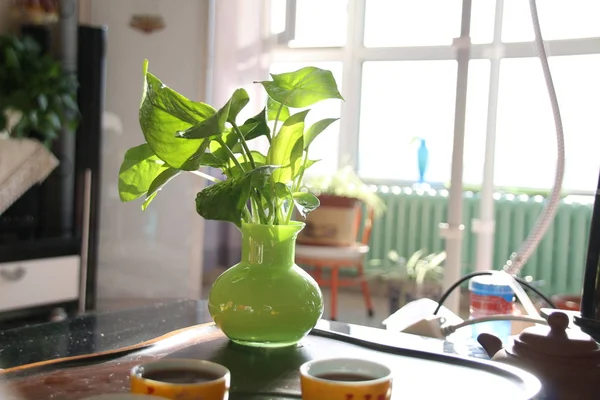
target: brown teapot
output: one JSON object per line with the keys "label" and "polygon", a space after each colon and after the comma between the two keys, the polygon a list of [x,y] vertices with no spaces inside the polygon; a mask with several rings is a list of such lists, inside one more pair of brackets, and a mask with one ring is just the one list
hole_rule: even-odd
{"label": "brown teapot", "polygon": [[525,329],[512,343],[503,348],[501,340],[490,334],[480,334],[477,339],[493,361],[501,362],[521,368],[532,373],[538,377],[542,383],[543,398],[552,399],[576,399],[580,400],[593,399],[600,399],[600,347],[590,336],[578,330],[568,329],[569,319],[565,313],[557,311],[549,315],[548,320],[549,327],[543,326],[536,326]]}

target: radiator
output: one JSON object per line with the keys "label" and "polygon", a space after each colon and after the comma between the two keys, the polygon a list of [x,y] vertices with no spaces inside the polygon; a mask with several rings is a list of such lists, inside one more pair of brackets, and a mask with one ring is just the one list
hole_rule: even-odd
{"label": "radiator", "polygon": [[[444,242],[439,233],[439,224],[447,220],[448,193],[444,190],[416,191],[410,188],[379,186],[377,191],[387,206],[387,212],[375,221],[373,227],[369,260],[385,259],[390,249],[407,258],[419,249],[425,249],[430,252],[444,251]],[[521,276],[530,276],[542,284],[541,289],[548,294],[564,293],[579,294],[582,287],[592,209],[591,202],[579,202],[561,201],[555,220],[537,249],[521,271]],[[494,253],[494,269],[501,268],[512,252],[516,251],[530,231],[542,209],[544,199],[540,196],[534,197],[496,194],[494,198],[496,223]],[[463,239],[463,274],[475,270],[477,236],[471,231],[471,221],[479,215],[479,195],[466,191],[463,206],[463,221],[465,228]]]}

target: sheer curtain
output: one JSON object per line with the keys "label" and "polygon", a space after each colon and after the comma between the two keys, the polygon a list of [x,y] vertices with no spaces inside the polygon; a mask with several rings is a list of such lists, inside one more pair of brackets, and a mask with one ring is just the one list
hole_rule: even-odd
{"label": "sheer curtain", "polygon": [[[266,79],[268,74],[270,46],[267,0],[210,0],[210,8],[209,21],[210,25],[209,50],[207,56],[207,85],[206,102],[218,108],[225,104],[236,88],[246,88],[251,100],[239,116],[239,121],[257,114],[264,106],[266,100],[261,86],[252,82]],[[211,272],[231,266],[239,261],[241,246],[240,232],[233,224],[216,221],[205,221],[205,250],[204,269],[209,285]],[[252,143],[252,148],[265,151],[265,143]],[[211,175],[217,176],[218,170],[210,170]]]}

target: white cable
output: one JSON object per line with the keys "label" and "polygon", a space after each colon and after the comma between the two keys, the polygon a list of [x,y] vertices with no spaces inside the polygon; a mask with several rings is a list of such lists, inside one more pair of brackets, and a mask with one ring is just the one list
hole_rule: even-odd
{"label": "white cable", "polygon": [[528,315],[535,318],[541,318],[540,314],[520,283],[513,277],[515,276],[509,274],[504,271],[491,271],[495,279],[511,287],[517,298],[521,303]]}
{"label": "white cable", "polygon": [[442,327],[441,330],[443,336],[448,336],[453,333],[457,330],[464,327],[475,324],[487,322],[500,321],[520,321],[536,323],[547,325],[547,321],[542,318],[538,318],[526,316],[522,316],[514,315],[506,314],[508,315],[497,315],[467,320],[459,324]]}
{"label": "white cable", "polygon": [[564,138],[562,122],[556,94],[548,62],[540,27],[536,4],[536,0],[529,0],[530,9],[535,36],[535,42],[538,52],[548,93],[550,100],[556,129],[557,149],[558,156],[557,157],[556,174],[553,188],[543,211],[529,235],[518,251],[512,255],[509,261],[507,261],[503,269],[508,273],[512,275],[518,274],[523,266],[534,252],[553,220],[557,211],[560,201],[560,196],[564,172],[565,157]]}

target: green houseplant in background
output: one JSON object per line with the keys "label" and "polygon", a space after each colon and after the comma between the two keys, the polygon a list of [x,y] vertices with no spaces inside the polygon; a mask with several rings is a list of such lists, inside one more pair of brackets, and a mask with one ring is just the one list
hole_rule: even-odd
{"label": "green houseplant in background", "polygon": [[19,38],[13,35],[2,35],[0,39],[0,132],[7,132],[9,137],[16,138],[33,138],[39,140],[49,147],[63,129],[74,130],[77,124],[79,115],[76,99],[77,83],[75,76],[63,72],[60,63],[48,55],[42,54],[41,49],[35,41],[28,37]]}
{"label": "green houseplant in background", "polygon": [[[272,80],[260,82],[268,96],[267,104],[258,114],[241,122],[237,116],[250,100],[245,89],[237,89],[226,104],[217,109],[207,104],[189,100],[165,85],[148,71],[147,61],[144,66],[145,85],[139,116],[145,143],[127,151],[119,173],[119,190],[122,201],[131,201],[144,196],[142,208],[146,209],[157,194],[170,180],[187,171],[214,182],[197,194],[195,201],[196,212],[204,218],[231,222],[240,228],[242,235],[242,261],[225,272],[215,281],[209,296],[209,310],[215,322],[231,340],[244,345],[277,347],[295,344],[312,329],[322,314],[323,307],[322,296],[317,284],[308,274],[294,264],[295,239],[305,223],[292,221],[294,208],[303,216],[319,206],[318,198],[302,189],[304,171],[315,162],[308,157],[310,145],[335,119],[325,119],[305,127],[307,108],[324,99],[342,99],[331,72],[313,67],[306,67],[294,72],[271,75]],[[250,149],[248,142],[264,136],[269,144],[267,154]],[[205,166],[220,169],[227,179],[221,181],[200,171]],[[305,109],[296,113],[292,109]]]}
{"label": "green houseplant in background", "polygon": [[387,284],[388,297],[390,302],[390,315],[410,301],[425,297],[436,299],[441,295],[443,274],[443,263],[446,258],[446,252],[429,253],[424,249],[420,249],[406,259],[393,250],[389,252],[386,259],[376,259],[370,261],[368,272],[369,278],[378,279]]}

